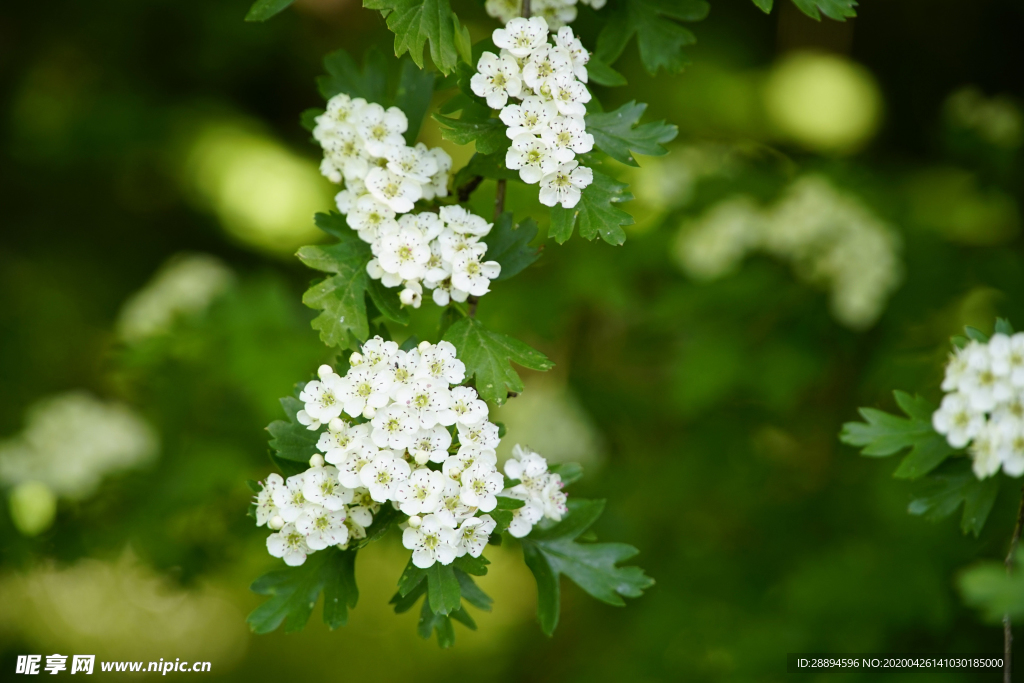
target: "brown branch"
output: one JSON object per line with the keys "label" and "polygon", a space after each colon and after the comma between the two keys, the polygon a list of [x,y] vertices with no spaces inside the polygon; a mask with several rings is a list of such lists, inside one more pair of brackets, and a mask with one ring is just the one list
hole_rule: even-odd
{"label": "brown branch", "polygon": [[530,18],[530,0],[522,0],[521,13],[522,18]]}
{"label": "brown branch", "polygon": [[494,221],[496,222],[504,211],[505,203],[507,181],[504,178],[497,181],[496,195],[495,198]]}
{"label": "brown branch", "polygon": [[457,189],[457,197],[459,203],[464,203],[468,201],[471,195],[479,186],[483,180],[483,176],[475,176]]}
{"label": "brown branch", "polygon": [[[1014,531],[1011,540],[1009,551],[1004,562],[1008,577],[1012,572],[1014,567],[1016,555],[1024,525],[1024,488],[1022,488],[1022,496]],[[1013,640],[1011,619],[1008,613],[1003,616],[1004,644],[1004,683],[1011,683],[1012,644]]]}
{"label": "brown branch", "polygon": [[467,311],[468,317],[473,318],[475,317],[479,300],[478,296],[472,296],[472,295],[467,298]]}

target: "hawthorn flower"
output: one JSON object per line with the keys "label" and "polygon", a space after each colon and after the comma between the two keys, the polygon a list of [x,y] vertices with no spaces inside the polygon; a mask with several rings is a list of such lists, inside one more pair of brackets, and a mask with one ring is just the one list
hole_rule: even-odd
{"label": "hawthorn flower", "polygon": [[573,71],[572,58],[568,52],[559,47],[544,44],[533,51],[528,58],[527,62],[522,71],[522,77],[527,86],[536,90],[547,84],[554,79],[572,75]]}
{"label": "hawthorn flower", "polygon": [[397,146],[404,146],[405,142],[403,136],[408,126],[407,116],[398,107],[391,107],[385,110],[381,105],[374,103],[368,103],[358,111],[355,123],[358,132],[365,142],[367,151],[376,157],[386,157],[390,148]]}
{"label": "hawthorn flower", "polygon": [[388,400],[390,387],[384,374],[377,372],[372,367],[358,367],[349,371],[344,380],[339,397],[344,406],[344,412],[353,417],[363,414],[367,408],[378,409],[386,405]]}
{"label": "hawthorn flower", "polygon": [[581,42],[573,33],[572,29],[568,27],[562,27],[557,32],[554,39],[556,45],[567,52],[570,56],[573,73],[581,82],[588,83],[588,74],[586,66],[590,58],[590,54],[583,46]]}
{"label": "hawthorn flower", "polygon": [[487,544],[491,534],[496,529],[496,522],[489,514],[464,520],[457,530],[457,543],[456,548],[457,556],[462,556],[468,554],[473,557],[480,557]]}
{"label": "hawthorn flower", "polygon": [[404,306],[411,306],[414,308],[419,308],[422,302],[422,286],[417,280],[410,280],[405,282],[405,288],[399,294],[400,303]]}
{"label": "hawthorn flower", "polygon": [[486,403],[479,399],[477,392],[473,387],[453,387],[451,391],[452,403],[452,409],[456,416],[457,423],[469,426],[476,425],[486,419],[488,412]]}
{"label": "hawthorn flower", "polygon": [[278,509],[278,513],[286,523],[290,523],[295,521],[304,511],[309,504],[303,493],[304,487],[304,474],[298,474],[287,478],[283,487],[276,488],[272,495],[272,500]]}
{"label": "hawthorn flower", "polygon": [[300,393],[299,399],[304,402],[304,410],[309,417],[320,422],[327,422],[340,416],[342,409],[341,396],[345,389],[343,380],[332,371],[330,367],[325,365],[320,368],[320,381],[314,381],[308,382]]}
{"label": "hawthorn flower", "polygon": [[509,169],[518,170],[522,180],[529,184],[537,183],[546,175],[553,173],[558,169],[558,162],[554,155],[542,139],[530,135],[524,134],[516,137],[506,154],[506,165]]}
{"label": "hawthorn flower", "polygon": [[439,228],[433,237],[439,236],[445,226],[457,233],[469,235],[484,236],[489,233],[492,225],[483,218],[458,205],[440,207],[438,220]]}
{"label": "hawthorn flower", "polygon": [[488,106],[495,109],[499,109],[505,105],[509,97],[516,97],[520,94],[522,87],[521,76],[518,63],[510,56],[498,56],[493,53],[485,52],[481,56],[477,64],[477,73],[473,75],[470,81],[470,87],[475,94],[486,99]]}
{"label": "hawthorn flower", "polygon": [[451,479],[460,480],[463,472],[471,468],[478,463],[482,463],[493,468],[496,464],[496,455],[493,449],[485,449],[461,447],[456,455],[448,457],[442,465],[442,472]]}
{"label": "hawthorn flower", "polygon": [[312,468],[306,472],[303,482],[303,495],[307,501],[323,507],[331,511],[342,510],[345,505],[351,502],[353,495],[351,489],[344,487],[338,479],[339,472],[336,467],[327,465],[325,466]]}
{"label": "hawthorn flower", "polygon": [[429,378],[450,384],[460,384],[465,378],[465,365],[457,357],[457,351],[454,345],[447,341],[442,340],[435,345],[424,341],[419,345],[420,357],[420,362],[416,372],[417,376],[425,379]]}
{"label": "hawthorn flower", "polygon": [[1010,476],[1017,477],[1024,474],[1024,420],[1016,417],[1006,417],[994,423],[993,428],[996,435],[995,441],[998,454],[998,459],[1002,464],[1003,470]]}
{"label": "hawthorn flower", "polygon": [[[365,425],[352,425],[348,422],[340,418],[335,418],[329,422],[327,430],[321,433],[317,443],[317,449],[326,456],[335,451],[346,452],[353,444],[356,439],[362,436],[369,436],[369,431]],[[325,457],[326,461],[331,462],[330,457]]]}
{"label": "hawthorn flower", "polygon": [[543,511],[540,505],[536,502],[532,500],[526,500],[523,506],[512,511],[513,518],[508,528],[509,533],[516,538],[522,538],[529,534],[535,524],[539,522],[543,517]]}
{"label": "hawthorn flower", "polygon": [[480,245],[478,236],[461,233],[458,233],[447,227],[438,238],[437,243],[439,247],[442,258],[449,262],[448,267],[457,254],[467,249],[479,249],[486,250],[486,244]]}
{"label": "hawthorn flower", "polygon": [[361,475],[362,470],[379,456],[381,452],[369,438],[360,438],[350,450],[339,456],[335,450],[324,458],[328,461],[336,465],[338,469],[338,477],[342,485],[350,489],[357,489],[364,486]]}
{"label": "hawthorn flower", "polygon": [[368,194],[360,197],[347,213],[346,220],[349,226],[358,232],[361,239],[368,242],[373,242],[381,232],[390,229],[397,229],[398,225],[395,219],[395,211],[388,205],[378,200],[373,196]]}
{"label": "hawthorn flower", "polygon": [[590,168],[581,166],[574,160],[560,165],[555,171],[543,177],[539,197],[541,203],[550,207],[560,204],[564,208],[573,208],[578,204],[583,190],[593,182],[593,173]]}
{"label": "hawthorn flower", "polygon": [[410,474],[409,464],[402,459],[381,453],[369,464],[360,471],[360,477],[364,486],[368,489],[373,500],[377,502],[385,502],[393,499],[398,491]]}
{"label": "hawthorn flower", "polygon": [[520,490],[524,493],[535,496],[540,494],[544,489],[547,483],[548,468],[546,460],[536,452],[518,445],[513,447],[512,456],[504,465],[505,474],[511,479],[519,480],[521,482],[512,490]]}
{"label": "hawthorn flower", "polygon": [[344,544],[348,539],[348,529],[345,524],[346,514],[343,509],[333,510],[322,507],[308,508],[296,521],[294,525],[296,531],[305,535],[306,544],[310,550],[321,550],[333,545]]}
{"label": "hawthorn flower", "polygon": [[534,525],[544,518],[559,521],[568,511],[566,494],[563,489],[563,483],[559,474],[549,472],[546,460],[536,452],[517,444],[512,451],[512,455],[504,466],[505,475],[520,482],[509,489],[502,491],[502,495],[525,501],[524,506],[513,511],[513,520],[509,527],[509,531],[513,536],[522,537],[530,533]]}
{"label": "hawthorn flower", "polygon": [[[320,140],[325,152],[325,159],[347,179],[363,177],[367,172],[371,158],[367,152],[363,141],[354,128],[345,126],[333,130]],[[335,182],[341,182],[331,177],[327,177]]]}
{"label": "hawthorn flower", "polygon": [[283,558],[286,564],[290,566],[299,566],[305,562],[307,556],[312,550],[307,544],[305,534],[297,530],[294,524],[290,523],[283,526],[279,532],[270,535],[266,541],[268,552],[274,557]]}
{"label": "hawthorn flower", "polygon": [[390,398],[395,399],[399,391],[413,382],[421,361],[421,357],[417,348],[406,351],[399,350],[379,372],[383,374],[390,385]]}
{"label": "hawthorn flower", "polygon": [[384,156],[388,161],[387,168],[395,174],[415,181],[421,184],[430,183],[432,178],[438,171],[436,158],[426,152],[426,148],[399,146],[392,146]]}
{"label": "hawthorn flower", "polygon": [[552,80],[549,84],[554,102],[559,112],[565,116],[584,116],[586,112],[585,104],[591,100],[591,95],[585,86],[576,79],[563,76]]}
{"label": "hawthorn flower", "polygon": [[365,179],[367,190],[376,198],[387,205],[397,213],[406,213],[412,210],[416,201],[422,197],[422,188],[420,184],[411,179],[400,176],[385,168],[376,167],[370,170]]}
{"label": "hawthorn flower", "polygon": [[393,403],[377,411],[372,420],[372,428],[371,438],[374,444],[381,448],[405,449],[410,445],[414,434],[420,429],[421,423],[419,415],[412,412],[400,403]]}
{"label": "hawthorn flower", "polygon": [[424,516],[419,528],[407,527],[403,533],[403,545],[407,548],[413,550],[412,557],[413,564],[417,567],[425,569],[431,566],[436,562],[446,565],[451,564],[457,555],[456,545],[458,541],[456,533],[452,527],[445,524],[437,515],[431,514]]}
{"label": "hawthorn flower", "polygon": [[414,435],[412,442],[408,449],[409,453],[417,464],[423,465],[428,462],[443,463],[448,456],[448,451],[452,442],[451,434],[443,426],[439,425],[428,429],[422,429]]}
{"label": "hawthorn flower", "polygon": [[1019,333],[1012,336],[1001,334],[994,334],[988,343],[992,371],[994,375],[1008,381],[1009,385],[1018,389],[1024,386],[1024,333]]}
{"label": "hawthorn flower", "polygon": [[385,271],[399,275],[403,280],[412,280],[422,278],[426,273],[426,264],[429,260],[431,253],[429,245],[422,232],[417,228],[410,225],[406,225],[398,230],[394,230],[381,235],[378,260],[381,266]]}
{"label": "hawthorn flower", "polygon": [[453,286],[450,276],[433,283],[432,298],[438,306],[447,306],[450,301],[465,302],[468,297],[468,293]]}
{"label": "hawthorn flower", "polygon": [[473,252],[464,252],[453,260],[453,271],[451,277],[453,286],[465,291],[474,296],[481,296],[489,292],[489,282],[499,276],[501,267],[499,263],[495,261],[482,262],[480,256]]}
{"label": "hawthorn flower", "polygon": [[[423,184],[423,199],[430,200],[436,197],[444,197],[448,196],[448,184],[449,176],[452,166],[452,158],[441,147],[428,149],[425,153],[433,159],[436,166],[437,170],[428,183]],[[417,148],[423,147],[425,150],[425,145],[418,143]]]}
{"label": "hawthorn flower", "polygon": [[485,512],[491,512],[497,505],[496,495],[502,490],[504,479],[491,463],[477,462],[462,472],[460,477],[461,487],[460,495],[463,501],[469,506],[476,507]]}
{"label": "hawthorn flower", "polygon": [[445,489],[446,479],[442,473],[424,468],[414,471],[398,488],[395,495],[395,499],[400,505],[401,511],[408,515],[422,515],[436,512],[441,503],[441,497]]}
{"label": "hawthorn flower", "polygon": [[541,17],[532,17],[528,19],[522,18],[512,19],[504,28],[495,30],[492,35],[493,42],[496,46],[507,50],[516,57],[521,58],[527,57],[535,50],[546,44],[548,33],[547,22]]}
{"label": "hawthorn flower", "polygon": [[496,424],[486,421],[476,425],[465,425],[461,423],[457,425],[459,440],[462,448],[470,448],[478,450],[493,450],[498,446],[500,439],[498,434],[499,430]]}
{"label": "hawthorn flower", "polygon": [[349,128],[353,126],[356,112],[367,103],[363,98],[351,98],[348,94],[341,93],[328,101],[325,113],[315,117],[316,126],[314,130],[314,135],[319,141],[318,130],[321,135],[343,128]]}
{"label": "hawthorn flower", "polygon": [[454,424],[455,416],[450,407],[451,400],[447,382],[439,382],[430,378],[416,379],[397,393],[395,398],[396,404],[402,404],[408,413],[419,420],[419,426],[428,430],[438,424],[446,426]]}
{"label": "hawthorn flower", "polygon": [[566,117],[558,116],[552,120],[545,130],[541,134],[542,141],[550,148],[555,159],[561,163],[572,161],[577,153],[583,154],[589,152],[593,149],[594,139],[592,135],[586,132],[583,119],[576,117]]}
{"label": "hawthorn flower", "polygon": [[563,489],[563,484],[558,474],[551,474],[546,484],[541,493],[540,500],[544,516],[555,521],[560,521],[563,515],[568,512],[567,501],[567,496]]}
{"label": "hawthorn flower", "polygon": [[279,474],[271,473],[266,479],[261,490],[256,496],[256,522],[258,526],[264,525],[274,516],[279,514],[278,508],[273,501],[274,492],[284,487],[284,480]]}
{"label": "hawthorn flower", "polygon": [[526,96],[521,104],[509,104],[502,109],[499,115],[500,120],[507,126],[506,133],[507,137],[513,140],[517,137],[524,134],[535,135],[542,135],[558,114],[557,108],[553,101],[548,100],[535,96]]}

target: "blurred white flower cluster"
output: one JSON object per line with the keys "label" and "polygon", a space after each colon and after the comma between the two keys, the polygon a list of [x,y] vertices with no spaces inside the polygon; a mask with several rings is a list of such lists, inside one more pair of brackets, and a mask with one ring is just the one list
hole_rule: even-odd
{"label": "blurred white flower cluster", "polygon": [[890,296],[902,280],[902,265],[899,255],[901,243],[897,234],[854,196],[839,191],[827,179],[817,176],[806,176],[793,183],[784,195],[774,206],[762,208],[752,199],[742,196],[734,197],[717,204],[697,219],[683,225],[677,244],[677,257],[684,271],[695,280],[714,280],[735,271],[750,252],[761,251],[791,263],[801,279],[829,290],[832,315],[841,323],[853,329],[864,329],[871,326],[881,314]]}
{"label": "blurred white flower cluster", "polygon": [[546,460],[536,452],[517,444],[512,451],[512,457],[505,462],[504,471],[509,478],[520,481],[502,494],[525,501],[524,506],[513,510],[513,522],[508,526],[509,533],[518,538],[528,535],[533,526],[545,518],[558,522],[567,511],[567,497],[563,489],[563,483],[559,474],[549,472]]}
{"label": "blurred white flower cluster", "polygon": [[24,432],[0,445],[0,482],[9,486],[29,482],[42,482],[58,496],[73,499],[81,499],[91,494],[105,476],[139,466],[153,459],[157,452],[158,437],[148,423],[127,406],[116,403],[105,403],[86,393],[72,392],[43,399],[29,408]]}
{"label": "blurred white flower cluster", "polygon": [[488,245],[480,240],[490,232],[492,224],[458,206],[441,207],[439,214],[428,212],[411,214],[416,200],[447,196],[451,159],[442,148],[428,149],[422,142],[413,147],[406,145],[403,135],[409,125],[405,114],[395,106],[386,110],[380,105],[339,93],[328,102],[326,112],[318,117],[313,134],[325,150],[321,170],[333,182],[345,181],[345,189],[336,196],[337,207],[346,217],[347,223],[371,249],[374,257],[367,266],[368,274],[389,287],[403,286],[400,296],[403,305],[420,307],[424,287],[433,291],[433,301],[442,306],[489,292],[489,282],[500,274],[500,265],[484,259]]}
{"label": "blurred white flower cluster", "polygon": [[1006,474],[1016,477],[1024,474],[1024,332],[1011,335],[997,333],[986,343],[974,341],[952,353],[941,388],[947,392],[938,410],[933,414],[933,425],[955,449],[970,446],[974,472],[980,479],[995,474],[1001,467]]}
{"label": "blurred white flower cluster", "polygon": [[[553,45],[548,42],[548,25],[543,17],[511,19],[506,27],[493,32],[493,42],[501,49],[499,55],[489,52],[482,53],[470,85],[475,94],[486,99],[488,106],[500,111],[500,119],[507,127],[506,134],[513,141],[506,155],[507,168],[519,171],[520,177],[527,184],[540,184],[539,200],[549,208],[559,204],[564,208],[573,208],[579,202],[582,190],[593,182],[593,172],[576,161],[575,155],[590,152],[595,141],[585,128],[586,103],[592,98],[585,84],[588,79],[586,66],[590,55],[569,27],[558,29]],[[521,101],[508,105],[510,98]]]}
{"label": "blurred white flower cluster", "polygon": [[[604,7],[607,0],[532,0],[530,4],[530,15],[544,17],[552,32],[575,20],[577,16],[577,4],[588,5],[598,10]],[[505,24],[514,19],[522,16],[522,0],[486,0],[485,7],[488,15],[499,20]]]}
{"label": "blurred white flower cluster", "polygon": [[[296,418],[310,430],[322,430],[309,469],[286,480],[275,474],[268,477],[256,499],[257,524],[276,530],[266,541],[269,552],[292,566],[302,564],[309,553],[334,545],[344,548],[363,537],[382,504],[389,504],[408,517],[402,538],[417,567],[426,568],[437,562],[447,565],[462,555],[480,556],[497,522],[490,516],[504,487],[504,478],[497,468],[495,449],[499,443],[499,428],[488,420],[488,408],[472,387],[456,386],[465,379],[465,368],[449,342],[423,343],[411,350],[401,350],[396,343],[375,337],[350,357],[350,370],[342,377],[326,365],[319,368],[319,380],[307,383],[299,396],[305,405]],[[548,475],[544,460],[532,453],[517,470],[526,478],[506,494],[528,502],[516,512],[517,530],[528,530],[543,515],[558,519],[566,506],[558,475]]]}
{"label": "blurred white flower cluster", "polygon": [[234,282],[234,274],[222,261],[209,254],[179,254],[170,258],[158,271],[146,286],[128,299],[122,307],[116,325],[118,336],[127,343],[135,343],[168,331],[176,319],[186,315],[198,313],[204,310]]}

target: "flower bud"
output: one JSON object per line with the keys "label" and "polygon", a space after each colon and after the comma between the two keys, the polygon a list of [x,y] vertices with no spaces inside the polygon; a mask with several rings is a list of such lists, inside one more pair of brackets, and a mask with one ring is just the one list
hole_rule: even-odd
{"label": "flower bud", "polygon": [[317,468],[318,467],[323,467],[324,463],[324,459],[322,455],[317,453],[311,457],[309,462],[311,467]]}
{"label": "flower bud", "polygon": [[408,522],[409,526],[414,529],[420,527],[422,523],[422,518],[418,515],[414,515],[409,517]]}
{"label": "flower bud", "polygon": [[373,418],[376,414],[376,410],[374,407],[367,405],[364,409],[362,415],[368,420]]}
{"label": "flower bud", "polygon": [[285,523],[283,519],[280,515],[274,515],[268,522],[268,527],[273,530],[279,530],[283,527]]}
{"label": "flower bud", "polygon": [[334,372],[330,365],[324,364],[318,368],[318,375],[321,380],[325,380],[334,374]]}

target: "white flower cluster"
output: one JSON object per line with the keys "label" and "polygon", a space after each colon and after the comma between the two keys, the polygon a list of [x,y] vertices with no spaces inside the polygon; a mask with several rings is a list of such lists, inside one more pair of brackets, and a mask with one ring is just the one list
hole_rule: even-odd
{"label": "white flower cluster", "polygon": [[420,307],[424,287],[433,290],[433,299],[439,306],[488,293],[490,281],[500,274],[500,264],[483,260],[488,246],[479,240],[490,232],[492,224],[458,206],[441,207],[439,214],[428,212],[411,214],[416,200],[447,196],[451,159],[442,148],[428,149],[423,143],[407,147],[402,135],[409,125],[405,114],[395,106],[386,110],[380,105],[339,93],[328,102],[326,112],[318,117],[313,134],[325,150],[321,170],[333,182],[345,181],[345,189],[336,196],[337,207],[362,240],[370,244],[375,258],[367,265],[368,274],[389,287],[403,286],[399,297],[404,305]]}
{"label": "white flower cluster", "polygon": [[899,258],[900,242],[898,235],[855,197],[838,191],[827,179],[816,176],[807,176],[796,181],[773,207],[762,208],[752,199],[742,196],[733,197],[713,207],[702,216],[682,226],[677,246],[677,256],[682,267],[693,278],[703,280],[717,279],[735,270],[747,255],[759,250],[790,262],[801,279],[830,290],[832,313],[839,322],[853,329],[864,329],[873,324],[881,314],[889,297],[902,280],[902,265]]}
{"label": "white flower cluster", "polygon": [[13,486],[26,482],[41,482],[58,496],[70,499],[83,499],[92,494],[103,479],[118,472],[139,467],[151,462],[157,456],[159,439],[152,427],[130,407],[119,403],[102,401],[85,392],[70,392],[41,400],[29,409],[24,430],[20,435],[0,444],[0,485]]}
{"label": "white flower cluster", "polygon": [[503,491],[502,495],[526,501],[524,506],[513,510],[513,520],[507,529],[513,536],[520,538],[529,534],[535,524],[545,518],[558,522],[567,511],[567,496],[563,489],[563,483],[559,474],[548,472],[547,461],[537,453],[517,444],[513,448],[511,458],[505,462],[504,469],[505,473],[510,479],[519,480],[519,484]]}
{"label": "white flower cluster", "polygon": [[[488,408],[472,387],[456,386],[464,380],[465,368],[449,342],[423,343],[413,350],[401,351],[396,343],[375,337],[350,357],[350,370],[342,377],[326,365],[319,368],[319,380],[307,383],[299,396],[305,405],[296,418],[310,430],[322,430],[309,470],[284,480],[278,475],[269,476],[256,500],[257,525],[266,524],[277,532],[267,539],[268,552],[291,565],[303,564],[308,553],[334,545],[344,547],[362,537],[381,505],[388,503],[409,517],[402,539],[416,566],[426,568],[437,562],[447,565],[463,554],[479,557],[497,524],[491,516],[505,480],[497,468],[495,449],[499,442],[499,428],[488,420]],[[506,494],[529,501],[527,506],[516,511],[517,529],[527,531],[542,515],[557,518],[566,507],[557,475],[547,475],[545,461],[535,454],[510,470],[522,475],[522,483]]]}
{"label": "white flower cluster", "polygon": [[[489,52],[482,53],[470,85],[475,94],[486,99],[488,106],[500,111],[500,119],[507,127],[506,133],[513,143],[505,156],[507,168],[518,170],[522,180],[529,184],[540,184],[539,200],[546,206],[576,207],[583,189],[593,182],[593,172],[576,161],[575,154],[591,152],[595,141],[585,128],[585,105],[592,98],[585,84],[588,79],[586,66],[590,55],[569,27],[558,29],[553,45],[548,42],[548,25],[543,17],[511,19],[506,27],[493,31],[493,42],[501,49],[499,55]],[[509,105],[509,98],[519,100]]]}
{"label": "white flower cluster", "polygon": [[997,333],[986,343],[971,342],[965,347],[952,353],[941,388],[947,392],[939,408],[933,415],[933,425],[955,449],[970,446],[974,472],[980,479],[995,474],[1001,467],[1006,474],[1016,477],[1024,474],[1024,333],[1009,335]]}
{"label": "white flower cluster", "polygon": [[[533,0],[530,4],[531,14],[545,19],[553,32],[575,20],[577,16],[577,4],[588,5],[598,10],[604,7],[607,0]],[[486,0],[485,9],[489,15],[505,24],[514,19],[522,16],[522,0]]]}

